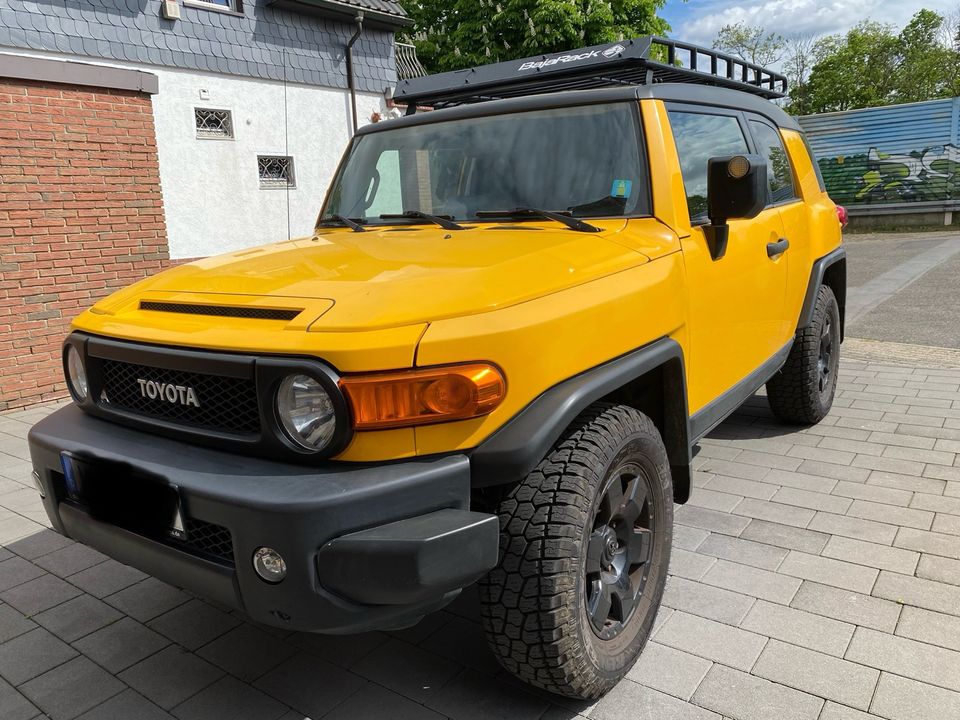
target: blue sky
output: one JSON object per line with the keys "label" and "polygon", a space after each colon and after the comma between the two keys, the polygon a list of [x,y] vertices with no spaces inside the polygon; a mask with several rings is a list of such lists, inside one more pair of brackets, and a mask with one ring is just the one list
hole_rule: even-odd
{"label": "blue sky", "polygon": [[752,2],[738,2],[730,0],[668,0],[661,14],[673,26],[672,37],[694,43],[710,45],[719,29],[725,24],[741,21],[753,25],[759,25],[783,35],[800,34],[822,35],[844,32],[864,18],[900,26],[906,23],[912,15],[923,7],[945,14],[955,11],[960,7],[960,0],[756,0]]}

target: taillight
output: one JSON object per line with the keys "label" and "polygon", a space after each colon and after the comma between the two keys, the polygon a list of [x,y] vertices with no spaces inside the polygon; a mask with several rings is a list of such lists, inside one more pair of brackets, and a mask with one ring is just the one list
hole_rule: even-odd
{"label": "taillight", "polygon": [[848,223],[848,215],[847,211],[844,206],[837,205],[836,209],[839,221],[842,228],[846,227]]}
{"label": "taillight", "polygon": [[495,366],[485,363],[473,363],[463,365],[449,366],[384,373],[375,373],[342,377],[340,383],[352,410],[355,430],[370,430],[410,426],[466,419],[489,414],[499,405],[505,395],[506,385],[503,375]]}

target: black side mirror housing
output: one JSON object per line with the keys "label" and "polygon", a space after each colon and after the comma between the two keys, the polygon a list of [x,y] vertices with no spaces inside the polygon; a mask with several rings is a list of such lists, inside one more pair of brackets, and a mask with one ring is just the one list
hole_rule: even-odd
{"label": "black side mirror housing", "polygon": [[717,261],[725,254],[729,233],[728,219],[750,219],[755,217],[766,207],[768,198],[766,161],[762,156],[754,154],[743,155],[716,157],[709,159],[707,172],[708,216],[711,223],[704,228],[710,248],[712,258]]}

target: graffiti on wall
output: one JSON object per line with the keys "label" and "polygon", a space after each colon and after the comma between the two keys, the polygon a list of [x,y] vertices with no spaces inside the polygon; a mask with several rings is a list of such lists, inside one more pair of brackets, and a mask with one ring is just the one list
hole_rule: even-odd
{"label": "graffiti on wall", "polygon": [[833,199],[840,204],[884,203],[938,201],[960,198],[960,147],[951,144],[928,147],[907,153],[886,153],[878,148],[871,148],[868,153],[828,158],[818,158],[818,162],[828,191]]}

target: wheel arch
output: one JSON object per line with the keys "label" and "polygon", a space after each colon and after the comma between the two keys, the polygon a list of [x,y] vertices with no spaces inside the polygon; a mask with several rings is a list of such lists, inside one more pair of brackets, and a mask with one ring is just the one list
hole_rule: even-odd
{"label": "wheel arch", "polygon": [[648,416],[658,428],[666,448],[673,478],[675,502],[683,503],[689,498],[691,483],[691,449],[685,373],[682,349],[672,338],[662,338],[656,341],[571,378],[545,391],[483,443],[471,455],[471,474],[473,486],[478,488],[509,484],[519,481],[535,467],[583,409],[598,401],[609,401],[633,407]]}
{"label": "wheel arch", "polygon": [[839,247],[813,263],[812,269],[797,328],[798,330],[809,326],[813,319],[816,302],[821,285],[826,285],[832,289],[837,301],[840,318],[840,339],[844,340],[845,312],[847,279],[846,268],[846,255],[845,248]]}

